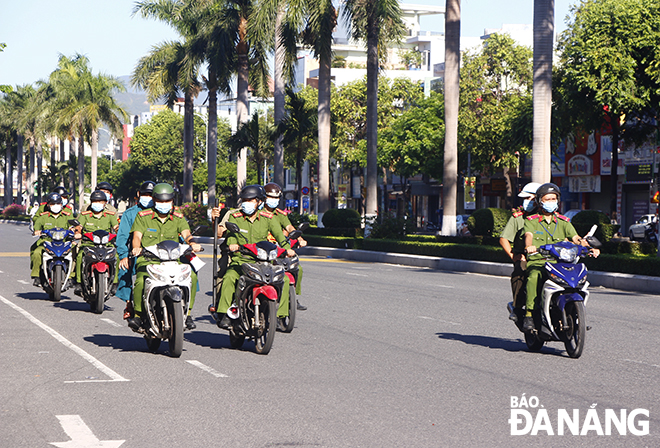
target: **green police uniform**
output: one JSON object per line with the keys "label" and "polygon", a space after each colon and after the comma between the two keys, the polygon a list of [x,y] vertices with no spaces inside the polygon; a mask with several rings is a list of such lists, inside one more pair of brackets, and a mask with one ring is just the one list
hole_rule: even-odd
{"label": "green police uniform", "polygon": [[[47,206],[47,202],[43,202],[41,203],[40,203],[36,213],[35,212],[35,217],[37,217],[41,215],[44,211],[46,211]],[[70,201],[69,201],[66,206],[62,207],[65,209],[68,209],[72,216],[74,215],[74,210],[72,205]]]}
{"label": "green police uniform", "polygon": [[[71,211],[63,207],[63,210],[57,215],[49,211],[45,211],[38,215],[34,223],[34,230],[36,231],[47,230],[55,228],[61,228],[68,229],[69,227],[68,221],[72,216]],[[31,247],[31,277],[39,277],[42,260],[43,247],[45,240],[44,238],[39,238]]]}
{"label": "green police uniform", "polygon": [[[499,237],[504,238],[512,244],[512,252],[515,254],[524,254],[524,235],[523,231],[524,225],[524,213],[521,208],[512,210],[512,215]],[[526,271],[527,262],[524,260],[514,261],[514,268],[511,277],[511,285],[513,297],[514,307],[521,307],[525,302],[525,291],[524,287],[526,276]]]}
{"label": "green police uniform", "polygon": [[[253,222],[240,210],[231,214],[227,221],[237,224],[241,230],[240,237],[231,233],[226,239],[227,245],[238,244],[251,244],[267,240],[270,233],[282,247],[289,250],[290,246],[283,234],[279,222],[275,220],[272,213],[265,211],[258,211]],[[226,313],[233,301],[235,286],[242,272],[241,265],[246,262],[253,262],[252,258],[248,258],[237,252],[232,255],[232,260],[223,279],[217,313]],[[288,276],[284,276],[284,284],[278,312],[278,317],[288,316],[289,286]]]}
{"label": "green police uniform", "polygon": [[[280,224],[282,229],[285,230],[288,226],[292,226],[292,224],[288,217],[289,212],[276,208],[273,213],[274,217]],[[301,285],[303,273],[302,265],[299,262],[298,274],[296,286],[296,295],[301,295]]]}
{"label": "green police uniform", "polygon": [[[91,211],[85,211],[81,213],[78,220],[82,229],[82,234],[93,232],[97,230],[102,230],[110,232],[114,230],[118,225],[118,221],[115,213],[110,211],[104,210],[97,216]],[[79,249],[76,259],[76,282],[81,283],[82,279],[81,274],[83,250]],[[92,242],[82,240],[80,247],[86,247],[95,246]],[[115,267],[115,275],[114,282],[117,283],[117,275],[118,269]]]}
{"label": "green police uniform", "polygon": [[[164,221],[159,218],[159,214],[154,209],[147,209],[138,213],[131,229],[131,233],[138,232],[142,234],[141,244],[142,248],[154,245],[167,240],[175,241],[179,242],[179,235],[185,230],[190,230],[188,224],[183,215],[179,212],[174,210],[168,214]],[[147,265],[157,263],[157,261],[147,260],[143,257],[138,257],[136,264],[136,278],[133,293],[133,305],[136,313],[141,313],[144,287],[144,279],[148,276],[147,269]],[[194,304],[196,293],[197,276],[193,268],[192,272],[190,305],[189,308],[191,311]]]}
{"label": "green police uniform", "polygon": [[[566,240],[570,240],[578,234],[575,229],[567,217],[554,212],[549,223],[544,219],[544,215],[538,214],[530,215],[525,221],[523,233],[531,232],[533,237],[532,245],[538,248],[547,244],[551,244]],[[541,254],[537,253],[528,255],[527,270],[527,282],[526,291],[527,295],[526,304],[526,311],[531,311],[535,308],[537,297],[541,294],[542,278],[546,261]]]}

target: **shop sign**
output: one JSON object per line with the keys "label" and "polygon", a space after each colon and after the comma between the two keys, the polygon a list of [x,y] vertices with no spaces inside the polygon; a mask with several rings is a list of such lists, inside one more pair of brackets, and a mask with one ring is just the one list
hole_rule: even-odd
{"label": "shop sign", "polygon": [[569,182],[569,192],[574,193],[600,193],[601,189],[601,180],[600,176],[573,176],[568,178]]}
{"label": "shop sign", "polygon": [[584,155],[574,155],[568,162],[568,176],[588,176],[593,174],[593,161],[588,157]]}

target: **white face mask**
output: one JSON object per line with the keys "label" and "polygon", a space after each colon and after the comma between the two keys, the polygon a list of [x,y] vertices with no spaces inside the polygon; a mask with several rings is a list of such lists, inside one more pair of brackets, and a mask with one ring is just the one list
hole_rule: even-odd
{"label": "white face mask", "polygon": [[50,211],[55,214],[56,214],[60,213],[62,209],[62,205],[60,204],[55,204],[50,206]]}
{"label": "white face mask", "polygon": [[98,213],[102,211],[105,205],[99,202],[94,202],[92,203],[91,204],[91,208],[93,212]]}
{"label": "white face mask", "polygon": [[279,199],[277,198],[267,198],[266,201],[267,208],[268,207],[272,209],[277,208],[277,207],[279,204]]}
{"label": "white face mask", "polygon": [[62,205],[63,207],[67,205],[68,201],[68,199],[64,198],[62,198]]}

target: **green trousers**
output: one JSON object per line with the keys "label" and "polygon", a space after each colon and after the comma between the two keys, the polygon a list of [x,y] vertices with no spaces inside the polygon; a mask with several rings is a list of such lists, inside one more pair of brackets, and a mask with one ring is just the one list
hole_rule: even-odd
{"label": "green trousers", "polygon": [[[153,262],[149,262],[139,261],[136,266],[136,274],[133,292],[133,305],[134,311],[138,314],[142,312],[142,308],[144,285],[145,278],[149,276],[147,270],[147,266],[151,264],[157,264]],[[189,307],[189,311],[192,310],[195,300],[197,289],[197,275],[193,268],[191,278],[191,294]]]}
{"label": "green trousers", "polygon": [[[231,264],[228,268],[222,280],[222,284],[220,290],[220,297],[217,309],[217,313],[226,313],[233,302],[237,282],[242,273],[242,267],[238,264]],[[290,282],[288,277],[285,274],[282,295],[278,309],[277,314],[278,317],[285,317],[289,315],[288,309],[289,307],[289,290]]]}
{"label": "green trousers", "polygon": [[296,281],[296,295],[299,296],[301,295],[301,285],[302,281],[303,273],[302,265],[299,264],[299,268],[298,275]]}
{"label": "green trousers", "polygon": [[[32,278],[36,277],[40,277],[40,272],[42,265],[43,257],[42,259],[43,252],[45,249],[43,244],[38,244],[35,242],[31,247],[30,261],[31,275]],[[73,269],[69,278],[73,278],[74,273]]]}
{"label": "green trousers", "polygon": [[542,293],[543,277],[545,270],[546,259],[542,259],[540,260],[532,260],[528,261],[526,271],[527,275],[526,294],[526,311],[533,311],[540,300],[540,297]]}

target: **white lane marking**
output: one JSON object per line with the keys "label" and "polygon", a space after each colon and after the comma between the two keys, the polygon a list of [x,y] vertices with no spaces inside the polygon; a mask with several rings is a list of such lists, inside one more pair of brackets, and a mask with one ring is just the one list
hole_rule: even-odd
{"label": "white lane marking", "polygon": [[623,359],[623,361],[631,362],[633,363],[645,365],[652,367],[660,368],[660,365],[647,363],[642,361],[638,361],[629,359]]}
{"label": "white lane marking", "polygon": [[110,319],[105,318],[101,318],[101,320],[115,327],[122,327],[122,325],[113,321]]}
{"label": "white lane marking", "polygon": [[360,274],[356,273],[346,272],[346,275],[350,275],[364,277],[368,277],[368,275],[364,274]]}
{"label": "white lane marking", "polygon": [[452,289],[456,287],[448,285],[447,285],[429,285],[433,287],[444,288]]}
{"label": "white lane marking", "polygon": [[101,441],[95,436],[79,415],[58,415],[57,417],[65,433],[69,436],[71,440],[66,442],[52,442],[49,444],[62,448],[119,448],[126,440]]}
{"label": "white lane marking", "polygon": [[17,280],[19,283],[27,285],[30,284],[28,281],[22,280]]}
{"label": "white lane marking", "polygon": [[453,325],[460,325],[462,324],[454,322],[430,317],[426,316],[418,316],[418,318],[423,319],[436,321]]}
{"label": "white lane marking", "polygon": [[218,378],[224,377],[225,378],[229,376],[216,371],[210,367],[205,365],[198,361],[194,360],[187,360],[186,362],[199,368],[209,373]]}
{"label": "white lane marking", "polygon": [[130,380],[123,377],[106,366],[91,355],[69,341],[53,329],[37,319],[28,312],[2,296],[0,296],[0,300],[22,314],[29,320],[38,326],[43,329],[62,344],[76,353],[106,375],[112,379],[110,380],[80,381],[65,381],[65,383],[94,382],[125,382]]}

